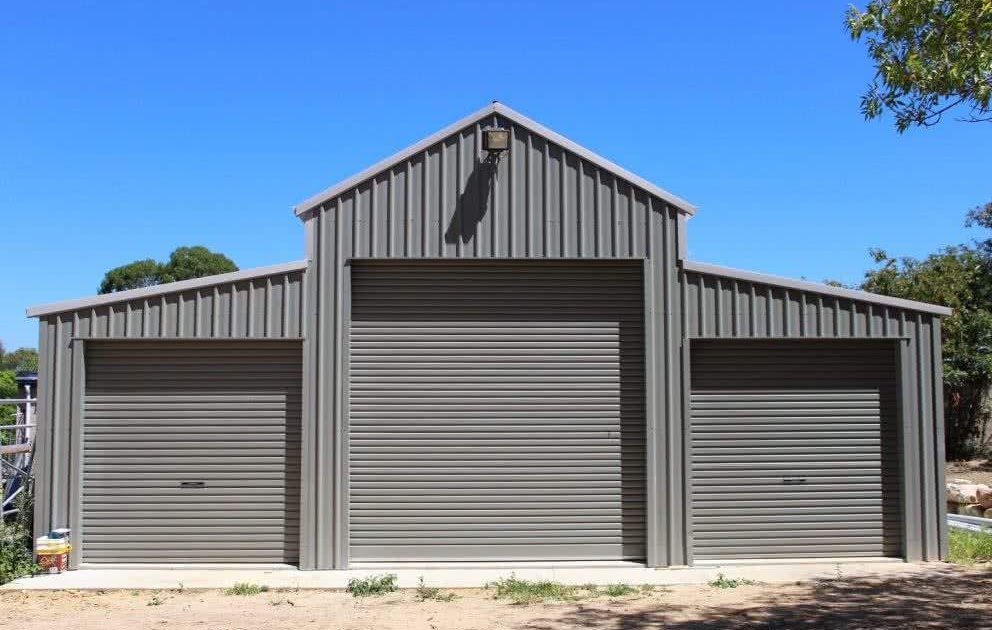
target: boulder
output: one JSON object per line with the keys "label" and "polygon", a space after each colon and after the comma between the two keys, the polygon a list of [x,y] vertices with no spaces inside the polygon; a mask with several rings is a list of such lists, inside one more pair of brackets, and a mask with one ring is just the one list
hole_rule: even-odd
{"label": "boulder", "polygon": [[978,484],[970,483],[961,483],[951,482],[946,484],[947,501],[959,504],[973,504],[978,502],[977,492],[979,487]]}
{"label": "boulder", "polygon": [[988,509],[992,508],[992,487],[983,484],[979,484],[976,493],[976,502],[980,504],[985,508]]}
{"label": "boulder", "polygon": [[978,517],[984,517],[985,512],[985,508],[978,504],[967,504],[969,505],[959,504],[957,512],[960,515]]}

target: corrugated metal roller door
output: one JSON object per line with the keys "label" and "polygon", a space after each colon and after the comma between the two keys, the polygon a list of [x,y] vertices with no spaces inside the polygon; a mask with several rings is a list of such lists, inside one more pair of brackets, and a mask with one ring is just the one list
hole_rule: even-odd
{"label": "corrugated metal roller door", "polygon": [[901,555],[900,483],[896,396],[895,348],[891,341],[691,341],[692,520],[694,557],[696,561],[756,558]]}
{"label": "corrugated metal roller door", "polygon": [[351,560],[594,559],[643,558],[644,552],[644,398],[641,263],[488,262],[477,264],[453,262],[354,265],[352,269],[352,318],[350,338],[350,547]]}
{"label": "corrugated metal roller door", "polygon": [[84,431],[82,523],[83,562],[230,562],[295,563],[298,557],[299,505],[301,344],[297,342],[87,342]]}

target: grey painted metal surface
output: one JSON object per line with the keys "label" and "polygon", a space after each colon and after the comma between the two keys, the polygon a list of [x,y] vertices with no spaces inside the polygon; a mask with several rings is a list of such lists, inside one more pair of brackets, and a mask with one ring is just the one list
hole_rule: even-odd
{"label": "grey painted metal surface", "polygon": [[758,273],[693,261],[686,260],[682,262],[683,269],[689,272],[705,274],[757,284],[814,293],[818,295],[844,298],[860,302],[894,307],[906,310],[943,315],[951,315],[952,309],[942,306],[887,296],[863,291]]}
{"label": "grey painted metal surface", "polygon": [[479,120],[494,115],[513,122],[532,131],[579,158],[636,186],[678,208],[687,215],[694,215],[696,208],[686,201],[627,171],[621,167],[496,101],[490,104],[366,169],[297,205],[294,210],[300,215],[346,192],[351,188],[367,180],[387,172],[398,163],[402,163],[419,153],[443,141]]}
{"label": "grey painted metal surface", "polygon": [[[367,179],[358,182],[300,215],[306,226],[309,269],[307,274],[308,340],[305,350],[304,476],[303,523],[311,529],[303,533],[301,564],[302,568],[342,568],[348,563],[344,426],[348,400],[343,365],[350,300],[350,261],[356,259],[634,259],[643,261],[645,330],[647,507],[647,564],[654,566],[685,563],[685,486],[682,473],[681,367],[680,360],[681,319],[670,315],[681,311],[676,261],[683,258],[678,235],[682,210],[550,139],[518,120],[485,111],[458,130]],[[495,167],[481,150],[481,130],[498,125],[512,129],[512,144]]]}
{"label": "grey painted metal surface", "polygon": [[641,262],[444,262],[428,263],[357,263],[352,266],[352,316],[350,334],[349,470],[350,560],[643,560],[645,552],[645,432],[642,267]]}
{"label": "grey painted metal surface", "polygon": [[303,271],[294,265],[290,270],[234,282],[220,281],[172,294],[168,293],[40,316],[39,365],[38,419],[38,438],[35,463],[35,526],[38,533],[62,526],[75,527],[78,517],[82,409],[85,340],[114,339],[155,340],[159,343],[180,339],[256,340],[301,339],[303,332],[304,294]]}
{"label": "grey painted metal surface", "polygon": [[257,343],[217,341],[87,341],[85,355],[86,370],[83,414],[81,519],[74,532],[79,561],[87,564],[149,562],[156,563],[236,562],[295,563],[298,556],[302,344],[298,341]]}
{"label": "grey painted metal surface", "polygon": [[244,281],[277,276],[294,272],[301,272],[306,270],[306,260],[286,263],[216,275],[185,280],[71,300],[29,307],[26,316],[32,317],[121,303],[179,294],[217,285],[232,284]]}
{"label": "grey painted metal surface", "polygon": [[940,560],[946,555],[946,507],[943,500],[944,442],[940,319],[937,315],[783,286],[747,281],[731,276],[685,271],[682,278],[684,309],[683,324],[688,338],[753,339],[788,339],[797,341],[820,338],[833,339],[891,339],[896,342],[899,388],[900,443],[904,524],[903,551],[908,560]]}
{"label": "grey painted metal surface", "polygon": [[802,342],[759,340],[696,340],[691,343],[691,463],[694,561],[749,559],[834,557],[899,557],[902,552],[899,437],[895,340],[809,340]]}

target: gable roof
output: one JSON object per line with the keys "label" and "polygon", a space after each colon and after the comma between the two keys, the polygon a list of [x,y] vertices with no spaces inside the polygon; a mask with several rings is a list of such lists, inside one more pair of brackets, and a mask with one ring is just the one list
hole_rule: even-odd
{"label": "gable roof", "polygon": [[855,290],[806,281],[787,278],[687,260],[682,263],[684,271],[704,274],[803,291],[863,302],[871,303],[942,316],[949,316],[954,312],[951,308],[907,299],[892,297],[860,290]]}
{"label": "gable roof", "polygon": [[294,207],[295,214],[299,216],[397,164],[434,145],[465,128],[493,114],[499,115],[524,128],[543,137],[564,149],[663,200],[687,215],[696,214],[695,206],[570,140],[496,101],[360,172],[305,200]]}
{"label": "gable roof", "polygon": [[52,314],[125,302],[137,299],[163,295],[229,283],[306,270],[308,261],[302,260],[262,267],[172,282],[141,288],[120,291],[106,294],[29,307],[25,310],[27,317],[38,317]]}

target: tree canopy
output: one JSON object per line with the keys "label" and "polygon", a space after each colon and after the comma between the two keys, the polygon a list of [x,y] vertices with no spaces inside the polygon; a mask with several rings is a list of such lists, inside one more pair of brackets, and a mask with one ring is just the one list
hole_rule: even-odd
{"label": "tree canopy", "polygon": [[968,110],[961,119],[974,122],[992,120],[992,0],[870,0],[864,11],[850,6],[845,19],[847,30],[855,41],[865,40],[876,73],[861,101],[861,111],[867,119],[876,119],[887,109],[894,115],[896,128],[900,133],[911,127],[935,125],[951,109]]}
{"label": "tree canopy", "polygon": [[[942,320],[942,335],[944,362],[946,445],[948,458],[966,457],[985,451],[992,445],[992,419],[986,405],[987,393],[992,381],[992,252],[988,247],[989,240],[978,240],[974,244],[947,247],[923,259],[891,257],[881,250],[873,250],[872,255],[877,267],[866,273],[862,289],[886,295],[944,305],[953,309],[953,313]],[[975,224],[972,211],[969,215],[969,222]]]}
{"label": "tree canopy", "polygon": [[202,246],[183,246],[175,249],[164,263],[149,259],[140,260],[111,269],[105,275],[97,292],[104,294],[130,289],[141,288],[171,282],[236,271],[239,269],[232,260],[223,254],[214,252]]}
{"label": "tree canopy", "polygon": [[0,370],[6,370],[15,371],[19,370],[36,371],[38,367],[38,354],[35,349],[23,347],[11,352],[6,352],[3,347],[2,343],[0,343]]}

